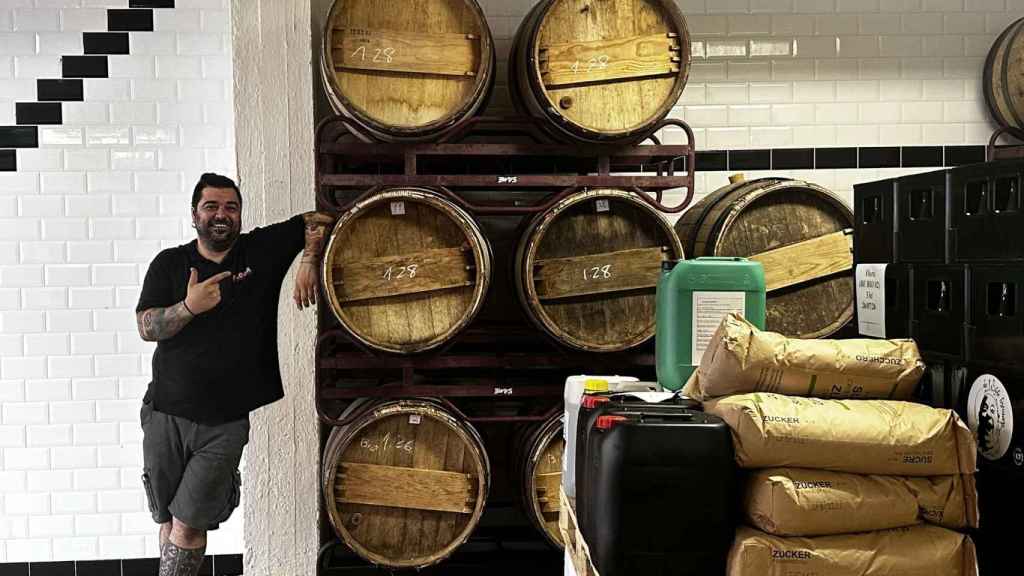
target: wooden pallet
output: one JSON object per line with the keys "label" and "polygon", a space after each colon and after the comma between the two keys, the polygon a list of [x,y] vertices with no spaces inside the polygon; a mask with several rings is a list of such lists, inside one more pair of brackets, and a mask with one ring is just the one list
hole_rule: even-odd
{"label": "wooden pallet", "polygon": [[574,501],[566,496],[564,490],[560,489],[560,500],[559,527],[568,557],[571,560],[576,576],[600,576],[592,562],[589,549],[579,530],[576,517]]}

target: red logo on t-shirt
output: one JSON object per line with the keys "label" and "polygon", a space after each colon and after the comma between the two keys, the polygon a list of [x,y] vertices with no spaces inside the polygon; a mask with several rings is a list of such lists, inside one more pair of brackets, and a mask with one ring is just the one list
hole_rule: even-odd
{"label": "red logo on t-shirt", "polygon": [[233,275],[232,278],[233,282],[237,283],[243,281],[253,273],[252,267],[248,267],[243,271]]}

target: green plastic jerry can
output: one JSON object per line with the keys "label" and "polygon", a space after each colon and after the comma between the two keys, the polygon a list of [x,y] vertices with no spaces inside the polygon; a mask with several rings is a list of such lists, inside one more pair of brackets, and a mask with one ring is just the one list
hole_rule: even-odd
{"label": "green plastic jerry can", "polygon": [[700,257],[692,260],[665,261],[657,284],[656,301],[656,366],[658,383],[665,389],[677,390],[683,386],[699,363],[707,344],[725,315],[731,312],[738,312],[760,329],[764,329],[766,310],[766,292],[763,266],[758,262],[736,257]]}

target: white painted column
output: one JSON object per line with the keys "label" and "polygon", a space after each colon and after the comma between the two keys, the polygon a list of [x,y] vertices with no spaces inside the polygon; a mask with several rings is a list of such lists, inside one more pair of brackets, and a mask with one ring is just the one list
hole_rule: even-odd
{"label": "white painted column", "polygon": [[[314,136],[311,14],[309,0],[232,0],[236,141],[239,182],[245,198],[244,219],[247,227],[275,222],[314,208]],[[282,288],[279,309],[279,354],[286,398],[253,413],[250,443],[246,451],[243,488],[245,531],[244,573],[248,576],[307,576],[315,574],[319,532],[319,498],[318,475],[319,429],[313,402],[313,344],[315,337],[315,317],[313,311],[298,312],[290,300],[294,265]]]}

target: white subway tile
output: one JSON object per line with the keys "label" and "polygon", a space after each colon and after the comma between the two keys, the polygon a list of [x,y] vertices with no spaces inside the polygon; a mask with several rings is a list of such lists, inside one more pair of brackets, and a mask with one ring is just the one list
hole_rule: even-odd
{"label": "white subway tile", "polygon": [[829,13],[835,11],[835,0],[794,0],[794,11],[800,13]]}
{"label": "white subway tile", "polygon": [[[134,308],[138,301],[141,293],[141,287],[137,285],[135,286],[120,286],[116,287],[116,306],[123,308]],[[141,274],[141,268],[139,268]]]}
{"label": "white subway tile", "polygon": [[923,124],[923,138],[926,144],[937,144],[941,142],[948,144],[960,144],[965,143],[965,129],[963,124]]}
{"label": "white subway tile", "polygon": [[749,0],[716,0],[707,3],[707,11],[710,13],[727,13],[746,12],[749,7]]}
{"label": "white subway tile", "polygon": [[44,31],[55,31],[59,30],[59,11],[55,9],[25,8],[15,8],[13,15],[13,29],[17,31],[39,32]]}
{"label": "white subway tile", "polygon": [[[794,41],[790,40],[766,39],[755,39],[750,41],[749,52],[750,56],[755,58],[766,57],[782,57],[791,55],[795,47]],[[739,62],[729,62],[729,66]],[[767,64],[762,62],[756,64]]]}
{"label": "white subway tile", "polygon": [[[14,59],[9,56],[0,56],[0,78],[13,78],[14,63]],[[8,116],[4,116],[5,119],[9,117],[13,119],[13,108],[6,108]]]}
{"label": "white subway tile", "polygon": [[792,83],[751,83],[749,87],[749,99],[751,103],[786,103],[793,101],[793,94]]}
{"label": "white subway tile", "polygon": [[49,286],[86,286],[90,284],[90,276],[89,267],[84,265],[49,265],[45,267],[45,283]]}
{"label": "white subway tile", "polygon": [[[137,354],[121,354],[117,355],[95,355],[96,376],[135,376],[140,374],[139,357]],[[127,311],[121,313],[130,320],[131,324],[135,324],[135,319],[133,314]]]}
{"label": "white subway tile", "polygon": [[134,220],[130,218],[94,218],[89,221],[91,229],[91,238],[99,240],[114,240],[135,238],[135,227]]}
{"label": "white subway tile", "polygon": [[814,104],[798,103],[800,104],[777,104],[772,106],[772,125],[793,125],[810,124],[814,122]]}
{"label": "white subway tile", "polygon": [[923,97],[923,82],[919,80],[891,80],[880,83],[881,91],[881,100],[886,101],[901,102],[919,100]]}
{"label": "white subway tile", "polygon": [[[234,174],[237,170],[234,148],[222,148],[220,149],[203,149],[203,166],[208,170],[216,173],[227,174]],[[186,231],[190,236],[191,232],[188,230],[190,222],[186,222]]]}
{"label": "white subway tile", "polygon": [[723,80],[727,79],[726,62],[705,63],[701,62],[696,62],[691,65],[690,74],[690,79],[696,82],[705,82]]}
{"label": "white subway tile", "polygon": [[968,144],[987,144],[995,128],[988,122],[985,123],[969,123],[965,125],[965,142]]}
{"label": "white subway tile", "polygon": [[57,561],[68,560],[77,560],[81,561],[97,559],[98,539],[93,537],[76,537],[74,538],[57,538],[53,539],[53,560]]}
{"label": "white subway tile", "polygon": [[901,29],[901,17],[898,15],[884,14],[862,14],[858,16],[858,33],[863,35],[899,34]]}
{"label": "white subway tile", "polygon": [[750,0],[750,11],[757,13],[763,12],[772,13],[783,13],[792,12],[793,8],[793,0]]}
{"label": "white subway tile", "polygon": [[46,240],[83,240],[87,239],[87,221],[83,218],[44,218],[42,221],[42,238]]}
{"label": "white subway tile", "polygon": [[[25,493],[19,494],[7,494],[5,501],[5,510],[8,515],[35,515],[50,514],[50,509],[49,494]],[[46,449],[30,449],[36,452],[48,453]],[[31,490],[31,483],[27,486]]]}
{"label": "white subway tile", "polygon": [[[66,446],[71,444],[71,426],[66,424],[61,425],[36,425],[27,427],[27,445],[31,447]],[[71,488],[71,474],[67,473],[67,489]],[[38,485],[34,484],[35,489],[39,489]]]}
{"label": "white subway tile", "polygon": [[43,562],[51,560],[52,556],[51,545],[50,539],[19,539],[8,541],[6,545],[6,562]]}
{"label": "white subway tile", "polygon": [[[202,165],[202,156],[200,151],[195,149],[180,149],[167,148],[158,150],[158,165],[161,170],[195,170],[196,167]],[[144,189],[136,187],[140,192],[153,193],[153,189]]]}
{"label": "white subway tile", "polygon": [[[83,129],[61,126],[39,126],[38,137],[40,146],[80,146],[83,142]],[[69,123],[74,123],[74,120],[68,120]],[[75,103],[65,103],[66,108],[69,104]]]}
{"label": "white subway tile", "polygon": [[6,172],[0,174],[0,195],[12,195],[31,194],[38,193],[38,178],[36,174],[30,173]]}
{"label": "white subway tile", "polygon": [[854,34],[858,34],[858,19],[847,14],[836,14],[834,15],[823,15],[815,17],[815,31],[817,35],[830,36]]}
{"label": "white subway tile", "polygon": [[987,35],[968,35],[964,37],[963,56],[972,57],[985,57],[988,53],[994,42],[994,36],[986,34]]}
{"label": "white subway tile", "polygon": [[119,379],[119,398],[132,398],[141,400],[148,389],[149,378],[145,377],[141,377],[127,378],[123,377]]}
{"label": "white subway tile", "polygon": [[87,175],[87,191],[91,194],[98,193],[103,194],[110,193],[117,194],[130,192],[132,189],[132,173],[126,172],[89,172]]}
{"label": "white subway tile", "polygon": [[[26,427],[22,425],[9,425],[5,426],[0,426],[0,448],[5,447],[25,447],[25,431]],[[6,477],[0,472],[0,489],[4,489]]]}
{"label": "white subway tile", "polygon": [[142,216],[158,214],[159,210],[158,196],[152,195],[146,195],[142,196],[134,195],[121,195],[113,197],[113,214],[120,216]]}
{"label": "white subway tile", "polygon": [[1003,13],[991,13],[986,15],[986,32],[993,34],[1001,33],[1004,29],[1008,28],[1010,23],[1015,19],[1011,14]]}
{"label": "white subway tile", "polygon": [[842,36],[838,38],[839,56],[846,58],[871,58],[879,56],[880,49],[879,47],[880,41],[878,36]]}
{"label": "white subway tile", "polygon": [[173,55],[176,51],[176,34],[172,32],[148,32],[143,34],[134,34],[130,35],[130,53],[138,55]]}
{"label": "white subway tile", "polygon": [[115,535],[119,533],[120,519],[118,514],[84,514],[75,516],[75,534],[82,536],[100,536]]}
{"label": "white subway tile", "polygon": [[984,58],[948,58],[944,60],[944,77],[949,78],[975,79],[978,75],[978,71],[983,69]]}
{"label": "white subway tile", "polygon": [[[65,123],[72,125],[107,125],[111,120],[109,113],[109,109],[111,105],[105,102],[94,102],[84,101],[82,102],[67,102],[63,104],[63,118]],[[68,141],[74,136],[69,136]],[[77,142],[70,142],[74,144]]]}
{"label": "white subway tile", "polygon": [[742,14],[728,15],[728,34],[731,36],[746,36],[767,35],[771,33],[771,15]]}
{"label": "white subway tile", "polygon": [[[135,175],[135,190],[137,194],[180,195],[186,192],[185,186],[183,187],[181,174],[177,172],[137,172]],[[187,167],[186,169],[195,171],[195,165]],[[190,183],[188,192],[191,192],[192,183]],[[187,204],[187,199],[182,198],[182,202]]]}
{"label": "white subway tile", "polygon": [[107,10],[89,8],[85,9],[71,8],[66,8],[61,11],[61,29],[65,31],[76,31],[80,32],[89,31],[102,31],[107,29]]}
{"label": "white subway tile", "polygon": [[100,263],[112,261],[112,243],[100,241],[73,241],[67,243],[68,263]]}
{"label": "white subway tile", "polygon": [[734,127],[749,126],[768,126],[771,122],[771,107],[766,104],[759,104],[757,105],[735,105],[729,107],[728,116],[729,124]]}
{"label": "white subway tile", "polygon": [[160,250],[160,244],[156,241],[119,241],[114,243],[115,255],[116,262],[125,262],[146,263],[150,262]]}
{"label": "white subway tile", "polygon": [[73,309],[101,309],[113,307],[113,289],[109,287],[78,287],[69,289],[69,295],[70,307]]}
{"label": "white subway tile", "polygon": [[898,103],[888,102],[872,102],[859,104],[859,112],[858,117],[860,122],[866,124],[890,124],[899,123],[902,117],[901,112],[901,107]]}
{"label": "white subway tile", "polygon": [[[0,265],[14,265],[20,263],[18,247],[18,243],[11,241],[7,241],[3,242],[0,242]],[[16,205],[15,207],[15,217],[16,215]],[[0,302],[4,302],[2,299]]]}
{"label": "white subway tile", "polygon": [[101,536],[99,539],[99,545],[100,555],[104,557],[123,558],[133,558],[145,556],[145,538],[142,536]]}
{"label": "white subway tile", "polygon": [[[178,54],[186,56],[203,56],[220,55],[226,52],[226,45],[225,36],[221,34],[205,32],[196,33],[183,32],[178,34]],[[741,32],[745,34],[749,32]]]}
{"label": "white subway tile", "polygon": [[49,418],[51,423],[67,423],[71,424],[95,421],[95,402],[85,401],[72,401],[68,402],[53,402],[49,404]]}
{"label": "white subway tile", "polygon": [[87,332],[92,330],[92,315],[87,311],[62,310],[46,311],[47,329],[74,332]]}
{"label": "white subway tile", "polygon": [[945,57],[962,57],[965,55],[964,46],[964,38],[960,36],[945,35],[941,36],[925,36],[923,42],[922,55],[928,57],[940,58]]}
{"label": "white subway tile", "polygon": [[[128,444],[142,444],[144,440],[144,433],[137,418],[130,422],[118,422],[120,443]],[[138,405],[138,401],[134,402]]]}
{"label": "white subway tile", "polygon": [[49,356],[48,361],[48,377],[54,378],[88,377],[93,375],[92,356]]}
{"label": "white subway tile", "polygon": [[910,79],[924,79],[942,77],[943,71],[943,63],[942,59],[936,58],[907,58],[902,61],[902,77]]}
{"label": "white subway tile", "polygon": [[93,267],[93,284],[102,286],[109,285],[136,285],[139,281],[137,267],[133,265],[119,264],[98,264]]}
{"label": "white subway tile", "polygon": [[24,382],[20,380],[0,380],[0,401],[5,402],[20,402],[24,400]]}
{"label": "white subway tile", "polygon": [[138,170],[150,170],[156,168],[156,152],[151,150],[132,149],[134,150],[110,150],[111,167],[115,170],[123,170],[127,171]]}
{"label": "white subway tile", "polygon": [[74,489],[84,491],[93,491],[100,490],[115,489],[120,486],[119,474],[119,470],[115,468],[109,468],[107,469],[79,469],[73,471],[74,479]]}
{"label": "white subway tile", "polygon": [[54,149],[33,148],[19,149],[17,161],[19,170],[30,171],[42,171],[61,170],[63,167],[63,151]]}
{"label": "white subway tile", "polygon": [[891,80],[899,78],[900,74],[900,61],[895,59],[880,58],[878,59],[864,59],[860,60],[860,79],[865,80]]}
{"label": "white subway tile", "polygon": [[[5,493],[24,492],[26,487],[26,471],[0,471],[0,490]],[[18,426],[17,430],[24,430]]]}
{"label": "white subway tile", "polygon": [[[31,101],[36,99],[36,82],[28,79],[12,79],[10,80],[0,80],[0,100],[8,100]],[[19,166],[19,169],[24,169],[24,167]],[[6,109],[7,105],[5,102],[4,106]]]}
{"label": "white subway tile", "polygon": [[943,107],[941,102],[917,102],[902,104],[902,117],[904,122],[913,123],[941,122],[943,115]]}
{"label": "white subway tile", "polygon": [[147,55],[110,55],[108,58],[109,78],[116,78],[139,79],[148,78],[153,78],[155,75],[155,57]]}
{"label": "white subway tile", "polygon": [[[72,392],[75,400],[104,400],[117,398],[117,383],[115,378],[74,378],[72,382]],[[103,354],[112,353],[116,350],[114,333],[94,333],[92,334],[78,334],[72,335],[72,349],[75,354]]]}
{"label": "white subway tile", "polygon": [[819,124],[838,124],[853,119],[857,117],[858,105],[851,103],[824,103],[814,105],[815,111],[815,121]]}
{"label": "white subway tile", "polygon": [[121,490],[100,492],[98,495],[98,509],[100,513],[117,512],[137,512],[146,509],[145,493],[140,489],[134,490]]}
{"label": "white subway tile", "polygon": [[[20,356],[24,355],[24,336],[21,334],[0,334],[0,355],[7,356]],[[3,393],[0,391],[0,401],[3,401]]]}
{"label": "white subway tile", "polygon": [[121,527],[122,533],[127,534],[133,534],[150,535],[153,531],[154,523],[151,515],[147,512],[137,512],[135,513],[126,513],[121,516],[122,520]]}
{"label": "white subway tile", "polygon": [[64,201],[63,197],[57,196],[42,196],[34,195],[20,197],[20,206],[19,211],[21,216],[28,217],[58,217],[63,216],[64,208]]}
{"label": "white subway tile", "polygon": [[[67,170],[93,170],[104,169],[109,166],[109,150],[93,148],[91,149],[70,149],[65,151],[65,162]],[[64,180],[72,181],[80,176],[78,175],[69,175],[62,176]],[[54,179],[61,180],[60,176],[53,176]],[[81,193],[77,189],[69,193]]]}
{"label": "white subway tile", "polygon": [[37,242],[27,241],[20,244],[20,262],[24,264],[56,264],[63,263],[65,259],[65,243],[61,242]]}
{"label": "white subway tile", "polygon": [[119,440],[118,424],[113,422],[105,422],[101,423],[86,423],[74,425],[74,444],[77,446],[93,446],[117,444]]}
{"label": "white subway tile", "polygon": [[39,54],[59,55],[68,54],[81,54],[83,51],[83,41],[82,34],[71,32],[40,32],[37,36],[37,46]]}
{"label": "white subway tile", "polygon": [[837,101],[877,101],[879,98],[879,81],[840,81],[836,83],[836,97]]}
{"label": "white subway tile", "polygon": [[85,141],[88,146],[128,146],[130,143],[130,130],[128,126],[91,126],[86,128],[85,137]]}
{"label": "white subway tile", "polygon": [[[129,80],[125,79],[99,78],[88,78],[83,80],[83,85],[84,97],[86,102],[98,102],[125,101],[130,99],[130,87]],[[106,106],[103,106],[104,116],[106,113]],[[140,37],[140,35],[133,35],[132,38]]]}
{"label": "white subway tile", "polygon": [[24,217],[16,219],[0,219],[0,240],[25,240],[38,239],[40,236],[40,225],[38,219]]}
{"label": "white subway tile", "polygon": [[106,400],[97,402],[97,421],[102,422],[133,422],[138,420],[139,414],[139,404],[137,400],[131,399],[125,400]]}
{"label": "white subway tile", "polygon": [[[68,333],[47,333],[43,334],[25,334],[25,355],[30,356],[61,355],[69,353],[68,340]],[[28,400],[69,400],[69,385],[68,381],[47,380],[45,381],[32,381],[26,384]],[[44,291],[50,291],[54,289],[36,289],[31,292]],[[55,289],[61,291],[64,289]]]}
{"label": "white subway tile", "polygon": [[879,132],[879,126],[875,125],[839,125],[836,130],[837,138],[837,144],[841,146],[875,146],[885,144],[880,141]]}
{"label": "white subway tile", "polygon": [[880,127],[880,139],[888,145],[917,145],[922,143],[922,129],[920,125],[884,125]]}
{"label": "white subway tile", "polygon": [[196,56],[155,56],[156,77],[162,79],[198,79],[202,78],[202,61],[200,57]]}
{"label": "white subway tile", "polygon": [[965,92],[965,80],[925,79],[923,83],[923,94],[925,99],[934,100],[963,100]]}
{"label": "white subway tile", "polygon": [[691,35],[698,36],[724,36],[728,34],[728,19],[726,16],[714,15],[686,15],[687,26]]}
{"label": "white subway tile", "polygon": [[[744,40],[719,40],[713,39],[706,41],[705,46],[706,54],[707,58],[741,58],[748,55],[748,41]],[[202,98],[203,88],[187,92],[194,98]],[[184,82],[182,80],[182,89],[181,96],[184,101],[186,94]],[[210,99],[218,99],[216,93]],[[190,81],[194,83],[198,81]]]}
{"label": "white subway tile", "polygon": [[[7,333],[17,333],[21,334],[32,333],[40,333],[45,331],[45,313],[38,310],[13,310],[0,312],[0,331]],[[14,376],[6,376],[9,378],[14,378]]]}
{"label": "white subway tile", "polygon": [[54,514],[87,514],[96,512],[96,494],[85,492],[62,492],[52,494],[51,506]]}
{"label": "white subway tile", "polygon": [[[5,468],[8,470],[37,470],[49,468],[49,449],[45,448],[21,448],[11,447],[3,450]],[[10,506],[10,495],[6,498],[8,506]],[[21,510],[16,510],[8,513],[17,513]],[[7,411],[7,406],[5,406],[5,415]]]}
{"label": "white subway tile", "polygon": [[133,311],[134,307],[130,310],[121,309],[109,310],[97,310],[93,312],[96,331],[127,331],[137,329],[137,321]]}
{"label": "white subway tile", "polygon": [[864,12],[876,12],[879,10],[880,0],[837,0],[836,11],[842,13],[853,12],[851,13]]}
{"label": "white subway tile", "polygon": [[964,0],[923,0],[922,9],[929,12],[934,11],[940,12],[961,11],[964,9]]}
{"label": "white subway tile", "polygon": [[799,60],[773,60],[773,80],[810,80],[814,79],[814,60],[806,59]]}
{"label": "white subway tile", "polygon": [[921,13],[917,14],[903,14],[901,18],[902,28],[902,32],[910,34],[941,34],[943,30],[943,15],[940,13]]}
{"label": "white subway tile", "polygon": [[109,196],[71,196],[66,199],[66,211],[69,216],[74,216],[78,217],[87,216],[109,216],[111,212],[110,207],[111,201]]}
{"label": "white subway tile", "polygon": [[[231,58],[228,56],[204,56],[202,59],[202,77],[206,79],[220,79],[227,80],[231,79],[233,70]],[[693,46],[690,46],[694,57],[698,56]],[[703,47],[701,47],[700,57],[703,57]]]}
{"label": "white subway tile", "polygon": [[201,30],[200,15],[200,10],[194,10],[184,9],[177,7],[173,10],[154,10],[154,31],[161,31],[192,32],[197,32]]}
{"label": "white subway tile", "polygon": [[797,36],[803,35],[808,36],[814,34],[814,28],[815,24],[813,16],[801,15],[791,15],[777,14],[772,16],[772,35],[776,37]]}
{"label": "white subway tile", "polygon": [[151,124],[156,122],[156,105],[151,102],[118,102],[110,104],[111,120],[116,123],[135,124]]}
{"label": "white subway tile", "polygon": [[707,126],[724,125],[728,123],[728,111],[726,106],[686,106],[684,113],[687,122],[697,126]]}
{"label": "white subway tile", "polygon": [[806,82],[798,81],[793,83],[794,89],[794,101],[803,103],[808,102],[830,102],[835,100],[835,83],[830,81],[808,81]]}
{"label": "white subway tile", "polygon": [[34,538],[46,538],[53,537],[72,536],[74,532],[74,523],[72,515],[62,515],[60,516],[49,516],[31,517],[28,519],[29,525],[29,533]]}
{"label": "white subway tile", "polygon": [[1006,10],[1006,0],[966,0],[964,8],[966,11],[989,12],[996,12]]}
{"label": "white subway tile", "polygon": [[83,468],[94,468],[97,466],[96,447],[56,447],[51,449],[51,458],[54,469],[62,469],[73,470]]}
{"label": "white subway tile", "polygon": [[707,85],[708,99],[709,104],[715,105],[722,104],[730,104],[745,103],[748,101],[747,90],[747,84],[711,84]]}
{"label": "white subway tile", "polygon": [[135,466],[140,467],[143,465],[141,445],[124,445],[122,446],[102,446],[98,447],[99,455],[99,463],[100,467],[131,467]]}
{"label": "white subway tile", "polygon": [[0,32],[0,53],[11,56],[18,55],[36,55],[36,38],[32,31],[23,31],[21,32]]}
{"label": "white subway tile", "polygon": [[726,128],[711,128],[707,129],[707,146],[713,149],[748,148],[750,144],[749,129],[745,127],[737,128],[728,127]]}
{"label": "white subway tile", "polygon": [[834,146],[836,143],[836,128],[833,126],[794,126],[794,144],[797,146]]}
{"label": "white subway tile", "polygon": [[908,58],[920,57],[923,53],[923,37],[919,36],[900,35],[898,36],[880,36],[880,56],[885,57]]}

